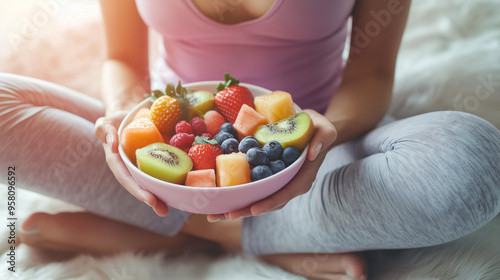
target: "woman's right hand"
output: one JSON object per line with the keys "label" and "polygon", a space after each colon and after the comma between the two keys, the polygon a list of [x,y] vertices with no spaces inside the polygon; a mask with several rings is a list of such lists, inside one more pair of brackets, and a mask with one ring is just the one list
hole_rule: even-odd
{"label": "woman's right hand", "polygon": [[102,141],[106,157],[106,161],[109,167],[121,185],[130,193],[139,200],[144,202],[153,208],[156,213],[160,216],[164,216],[168,214],[168,207],[165,203],[149,192],[141,188],[141,187],[134,179],[129,172],[121,158],[118,152],[118,147],[119,143],[118,138],[117,129],[127,113],[127,111],[118,111],[99,118],[95,124],[95,135]]}

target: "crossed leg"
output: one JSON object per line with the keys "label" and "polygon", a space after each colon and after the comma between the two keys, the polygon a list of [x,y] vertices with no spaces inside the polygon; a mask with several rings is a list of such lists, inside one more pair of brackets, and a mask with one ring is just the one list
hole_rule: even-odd
{"label": "crossed leg", "polygon": [[[60,213],[53,215],[42,213],[32,214],[23,224],[22,229],[32,228],[28,231],[24,230],[20,236],[23,243],[36,247],[43,248],[55,251],[77,253],[87,253],[99,255],[116,253],[129,250],[147,252],[167,251],[173,253],[192,251],[208,251],[219,250],[219,245],[226,251],[241,251],[241,221],[223,221],[215,223],[207,223],[205,215],[191,215],[181,232],[173,236],[167,236],[86,212],[76,213]],[[318,254],[306,253],[299,254],[271,254],[258,256],[264,261],[296,274],[312,279],[344,280],[357,279],[366,279],[364,259],[361,254],[351,253],[329,254],[323,254],[318,258]],[[303,265],[309,260],[314,260],[314,265]]]}
{"label": "crossed leg", "polygon": [[[25,173],[18,186],[78,205],[93,212],[48,214],[34,213],[22,225],[21,241],[29,245],[60,251],[105,254],[128,250],[153,251],[161,250],[180,251],[196,248],[213,248],[215,243],[232,250],[241,250],[241,222],[222,222],[211,224],[202,218],[174,209],[164,218],[157,216],[148,206],[132,197],[117,182],[105,163],[102,145],[93,135],[94,121],[105,113],[101,103],[71,90],[42,81],[10,74],[0,74],[0,135],[3,139],[0,145],[1,164],[21,166],[30,173]],[[322,270],[310,271],[294,271],[295,265],[303,260],[308,254],[292,255],[266,255],[265,260],[300,274],[321,279],[354,279],[345,275],[346,271],[355,276],[364,275],[364,264],[361,257],[349,254],[333,254],[325,263],[325,270],[318,274]]]}

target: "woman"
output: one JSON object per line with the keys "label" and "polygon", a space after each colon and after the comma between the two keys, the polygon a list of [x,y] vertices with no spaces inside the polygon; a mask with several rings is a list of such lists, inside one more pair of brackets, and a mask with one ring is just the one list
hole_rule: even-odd
{"label": "woman", "polygon": [[[47,83],[13,75],[0,75],[0,109],[5,118],[1,123],[3,136],[2,160],[30,170],[30,174],[23,174],[23,187],[79,205],[94,213],[33,214],[23,224],[22,241],[31,245],[50,249],[107,253],[123,250],[182,250],[195,238],[213,241],[228,249],[245,250],[283,268],[308,277],[326,279],[366,279],[367,275],[362,255],[356,252],[372,249],[410,248],[435,245],[450,241],[474,231],[492,219],[499,211],[500,155],[500,133],[491,124],[472,115],[454,112],[437,112],[397,121],[385,118],[391,97],[396,59],[410,4],[409,0],[396,1],[342,0],[321,1],[299,0],[222,1],[185,0],[173,1],[143,0],[101,0],[108,54],[103,67],[103,104],[66,89]],[[222,72],[229,72],[243,81],[269,88],[290,91],[296,103],[310,113],[316,128],[306,162],[296,177],[279,192],[247,208],[219,215],[192,215],[170,208],[151,194],[141,189],[126,170],[117,153],[117,127],[127,112],[149,92],[147,25],[162,34],[165,53],[159,67],[150,75],[159,84],[180,79],[184,82],[221,79]],[[342,55],[350,15],[352,24],[349,59],[344,63]],[[314,270],[301,266],[307,258],[315,261]],[[54,134],[66,135],[59,140],[52,138]],[[89,136],[95,128],[95,136],[102,142]],[[150,215],[149,206],[159,215]]]}

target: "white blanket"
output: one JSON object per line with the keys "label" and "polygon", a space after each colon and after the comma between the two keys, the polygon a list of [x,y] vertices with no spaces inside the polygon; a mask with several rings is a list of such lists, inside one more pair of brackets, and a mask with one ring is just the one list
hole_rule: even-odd
{"label": "white blanket", "polygon": [[[395,117],[400,118],[435,110],[461,110],[481,116],[500,128],[500,2],[496,0],[414,0],[408,25],[398,62],[394,96],[390,111]],[[0,71],[23,74],[55,82],[98,97],[99,84],[87,81],[99,81],[99,65],[104,57],[102,35],[97,0],[63,1],[47,11],[40,3],[47,3],[51,1],[18,1],[0,0]],[[165,254],[143,255],[128,253],[102,258],[81,255],[70,259],[65,256],[50,254],[21,245],[16,248],[16,273],[8,272],[9,249],[7,242],[11,232],[4,225],[0,230],[0,279],[111,279],[116,280],[147,279],[302,279],[243,254],[227,255],[216,258],[201,254],[195,255],[170,256]],[[393,252],[375,252],[370,254],[372,279],[388,280],[393,279],[461,279],[465,280],[484,279],[500,279],[500,216],[477,232],[454,242],[434,247]],[[30,214],[37,211],[54,213],[60,211],[79,211],[74,206],[29,192],[17,189],[17,225]],[[48,15],[48,23],[38,26],[31,36],[23,36],[23,18],[31,22],[43,12]],[[6,186],[2,185],[0,196],[0,208],[5,223],[7,211]],[[15,35],[22,36],[21,41],[14,41]]]}

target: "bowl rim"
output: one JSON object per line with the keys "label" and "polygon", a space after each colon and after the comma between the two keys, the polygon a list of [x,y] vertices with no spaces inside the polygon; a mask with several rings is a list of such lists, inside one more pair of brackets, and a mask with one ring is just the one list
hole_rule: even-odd
{"label": "bowl rim", "polygon": [[[240,188],[250,188],[254,185],[261,184],[270,178],[274,178],[279,175],[281,171],[263,179],[257,181],[231,186],[217,187],[196,187],[173,183],[158,179],[142,171],[134,164],[130,160],[126,155],[121,145],[121,133],[126,126],[131,122],[138,110],[145,107],[147,103],[153,103],[149,100],[145,99],[130,110],[120,124],[118,131],[118,148],[120,157],[129,170],[131,168],[148,177],[156,183],[167,184],[171,187],[189,190],[214,190],[221,191],[224,189],[230,190]],[[205,86],[215,86],[224,81],[198,81],[200,82],[187,83],[183,85],[187,89],[194,87]],[[309,143],[308,143],[297,160],[293,163],[285,168],[284,170],[291,169],[297,165],[303,164],[309,148]],[[247,87],[252,91],[252,88],[264,92],[270,93],[274,91],[255,85],[244,83],[240,83],[240,85]],[[296,112],[302,112],[301,108],[296,104],[294,102]]]}

